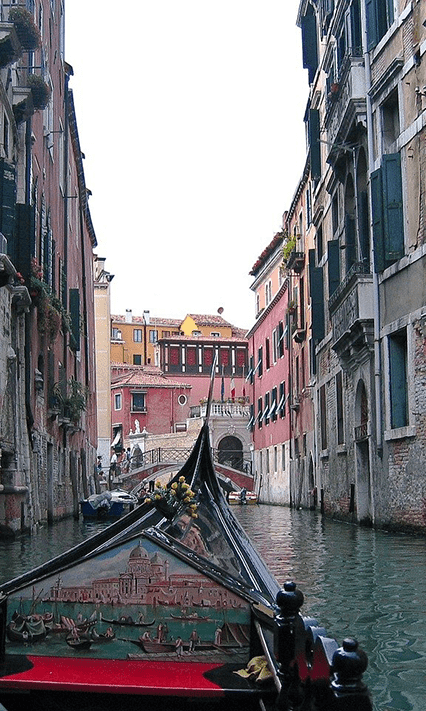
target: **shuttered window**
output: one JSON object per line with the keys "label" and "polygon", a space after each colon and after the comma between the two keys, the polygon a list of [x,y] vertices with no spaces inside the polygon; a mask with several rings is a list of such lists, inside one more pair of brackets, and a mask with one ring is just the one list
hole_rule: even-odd
{"label": "shuttered window", "polygon": [[80,299],[79,290],[75,288],[69,289],[69,302],[71,321],[70,346],[73,350],[78,351],[80,350]]}
{"label": "shuttered window", "polygon": [[400,153],[383,155],[381,168],[373,172],[371,176],[371,199],[375,263],[376,271],[382,271],[402,257],[404,253],[404,234],[402,188]]}
{"label": "shuttered window", "polygon": [[394,0],[366,0],[366,18],[368,45],[369,50],[375,47],[394,21]]}
{"label": "shuttered window", "polygon": [[309,83],[312,83],[318,66],[318,44],[316,19],[312,7],[308,5],[309,13],[303,17],[301,21],[302,39],[302,45],[303,67],[308,69],[308,73]]}
{"label": "shuttered window", "polygon": [[314,340],[318,341],[323,339],[325,334],[324,303],[323,269],[320,267],[315,267],[315,250],[309,250],[309,283],[312,313],[312,335]]}
{"label": "shuttered window", "polygon": [[308,136],[310,152],[311,175],[314,180],[320,179],[321,174],[321,163],[320,140],[320,128],[319,111],[316,109],[310,109],[309,113],[308,128]]}
{"label": "shuttered window", "polygon": [[390,410],[391,428],[398,428],[407,426],[409,424],[408,417],[408,395],[407,372],[407,342],[406,331],[402,330],[389,337],[389,366],[390,388]]}
{"label": "shuttered window", "polygon": [[340,284],[340,267],[339,240],[332,240],[327,243],[328,259],[328,280],[329,296],[332,295]]}

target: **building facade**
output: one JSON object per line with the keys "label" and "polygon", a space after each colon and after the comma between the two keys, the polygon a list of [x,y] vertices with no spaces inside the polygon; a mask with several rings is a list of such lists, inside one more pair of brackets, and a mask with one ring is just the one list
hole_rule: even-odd
{"label": "building facade", "polygon": [[0,498],[0,530],[6,535],[32,528],[40,522],[51,521],[78,512],[78,498],[89,492],[96,456],[96,408],[94,351],[93,250],[96,240],[89,210],[73,96],[70,85],[73,72],[64,55],[64,3],[57,0],[32,0],[27,2],[1,3],[0,30],[0,114],[2,142],[0,160],[1,211],[0,219],[1,245],[4,286],[1,331],[3,335],[1,354],[2,420],[0,425],[1,471]]}
{"label": "building facade", "polygon": [[306,115],[307,126],[310,205],[306,236],[314,235],[309,245],[309,302],[312,313],[312,334],[315,354],[313,388],[316,443],[315,483],[323,512],[342,519],[406,530],[425,530],[425,495],[422,472],[425,461],[424,394],[425,312],[425,187],[423,178],[425,157],[426,4],[396,0],[317,2],[301,1],[298,20],[302,30],[303,60],[308,71],[309,97]]}

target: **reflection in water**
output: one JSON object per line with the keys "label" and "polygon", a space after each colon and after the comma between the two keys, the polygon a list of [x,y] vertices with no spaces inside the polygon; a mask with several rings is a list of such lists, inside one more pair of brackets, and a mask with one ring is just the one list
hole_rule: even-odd
{"label": "reflection in water", "polygon": [[304,593],[305,601],[302,611],[304,615],[314,616],[340,644],[345,636],[354,636],[369,656],[369,666],[364,678],[372,691],[375,711],[424,711],[426,695],[426,603],[424,591],[426,576],[426,539],[390,534],[324,520],[317,514],[305,511],[291,511],[287,508],[266,506],[252,507],[238,507],[236,513],[280,584],[291,578]]}
{"label": "reflection in water", "polygon": [[[305,599],[303,614],[315,616],[340,644],[345,636],[355,636],[369,656],[369,665],[365,679],[373,693],[375,711],[424,711],[426,695],[426,603],[424,590],[426,577],[426,540],[364,529],[324,520],[316,513],[269,506],[235,506],[234,510],[261,555],[280,584],[292,578],[304,593]],[[49,528],[42,529],[34,536],[11,542],[0,542],[0,582],[10,579],[55,556],[93,534],[106,524],[67,520]]]}

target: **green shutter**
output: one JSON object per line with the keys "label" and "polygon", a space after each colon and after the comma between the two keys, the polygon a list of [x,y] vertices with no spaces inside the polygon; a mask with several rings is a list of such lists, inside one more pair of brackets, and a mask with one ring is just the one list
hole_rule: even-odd
{"label": "green shutter", "polygon": [[371,174],[371,201],[372,219],[373,235],[374,253],[375,269],[378,273],[385,268],[384,253],[384,234],[383,211],[382,173],[381,167]]}
{"label": "green shutter", "polygon": [[313,179],[318,179],[321,175],[321,161],[320,138],[320,128],[319,111],[316,109],[309,109],[308,132],[310,152],[311,175]]}
{"label": "green shutter", "polygon": [[1,158],[0,163],[0,231],[10,242],[13,238],[15,223],[16,187],[15,170],[14,166]]}
{"label": "green shutter", "polygon": [[327,243],[328,259],[328,279],[329,297],[331,296],[340,284],[340,265],[339,240],[331,240]]}
{"label": "green shutter", "polygon": [[368,50],[370,50],[376,46],[378,42],[378,32],[376,14],[376,6],[377,0],[366,0],[365,4],[366,10],[367,43]]}
{"label": "green shutter", "polygon": [[347,214],[345,216],[345,241],[346,263],[345,267],[347,273],[352,266],[356,261],[356,250],[355,227],[355,219],[351,215]]}
{"label": "green shutter", "polygon": [[358,225],[359,233],[360,255],[360,261],[365,265],[369,265],[370,255],[369,227],[368,212],[368,196],[366,191],[361,191],[358,195]]}
{"label": "green shutter", "polygon": [[384,244],[384,256],[385,268],[402,257],[404,253],[404,234],[403,211],[401,167],[400,153],[383,155],[382,162],[383,192]]}
{"label": "green shutter", "polygon": [[72,349],[76,351],[80,350],[80,299],[79,290],[75,288],[71,288],[69,291],[69,304],[71,320],[71,332],[70,345]]}
{"label": "green shutter", "polygon": [[351,39],[351,51],[352,55],[359,56],[362,52],[361,20],[360,4],[360,0],[353,0],[350,10]]}
{"label": "green shutter", "polygon": [[317,33],[316,18],[313,12],[301,18],[302,40],[303,67],[308,69],[309,83],[312,83],[318,64],[318,54]]}
{"label": "green shutter", "polygon": [[31,258],[35,252],[35,205],[16,203],[16,221],[15,238],[9,252],[14,265],[24,278],[29,278],[31,274]]}
{"label": "green shutter", "polygon": [[312,309],[312,336],[315,341],[319,341],[323,339],[325,334],[324,301],[323,269],[320,267],[311,267],[310,272],[310,293]]}

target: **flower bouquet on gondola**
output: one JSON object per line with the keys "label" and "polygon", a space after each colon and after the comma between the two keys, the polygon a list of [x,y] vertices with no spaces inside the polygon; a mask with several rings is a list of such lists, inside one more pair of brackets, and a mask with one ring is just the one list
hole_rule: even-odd
{"label": "flower bouquet on gondola", "polygon": [[195,501],[195,494],[187,483],[184,476],[180,476],[178,480],[169,485],[163,486],[158,480],[153,491],[148,493],[144,502],[151,502],[169,520],[173,519],[176,514],[181,512],[186,509],[186,513],[193,518],[198,518],[197,510],[198,505]]}

